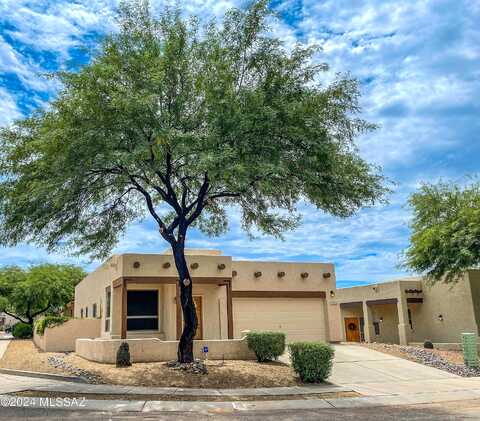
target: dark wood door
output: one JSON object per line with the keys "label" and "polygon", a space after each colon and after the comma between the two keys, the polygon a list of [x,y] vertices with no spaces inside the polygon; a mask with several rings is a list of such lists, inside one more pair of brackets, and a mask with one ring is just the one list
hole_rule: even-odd
{"label": "dark wood door", "polygon": [[194,296],[193,299],[195,304],[196,312],[198,323],[196,334],[194,338],[196,340],[202,340],[203,338],[203,306],[202,297],[200,296]]}
{"label": "dark wood door", "polygon": [[360,328],[359,319],[357,318],[344,318],[345,322],[346,340],[348,342],[360,342]]}

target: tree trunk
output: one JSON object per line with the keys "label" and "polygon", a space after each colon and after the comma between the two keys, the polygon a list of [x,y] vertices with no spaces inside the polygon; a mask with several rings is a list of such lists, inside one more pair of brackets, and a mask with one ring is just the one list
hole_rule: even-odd
{"label": "tree trunk", "polygon": [[192,280],[188,268],[184,252],[184,248],[183,243],[172,247],[175,263],[179,277],[180,297],[184,323],[183,329],[178,348],[178,361],[181,363],[189,363],[194,361],[193,350],[193,339],[196,333],[198,323],[195,306],[192,294]]}

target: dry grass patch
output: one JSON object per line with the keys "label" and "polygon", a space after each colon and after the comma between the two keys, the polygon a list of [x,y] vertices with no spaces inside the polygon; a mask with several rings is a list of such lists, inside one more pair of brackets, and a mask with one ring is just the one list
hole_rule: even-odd
{"label": "dry grass patch", "polygon": [[[209,375],[199,375],[189,374],[179,370],[172,370],[163,363],[135,363],[131,367],[117,368],[113,365],[88,361],[74,354],[43,352],[36,347],[31,340],[22,341],[16,340],[11,342],[3,358],[0,362],[0,367],[14,369],[58,374],[71,375],[74,369],[80,369],[92,374],[99,379],[99,383],[122,385],[141,386],[209,388],[243,388],[293,386],[300,383],[289,366],[280,362],[259,363],[255,361],[207,361]],[[52,356],[62,359],[71,370],[52,367],[48,360]]]}

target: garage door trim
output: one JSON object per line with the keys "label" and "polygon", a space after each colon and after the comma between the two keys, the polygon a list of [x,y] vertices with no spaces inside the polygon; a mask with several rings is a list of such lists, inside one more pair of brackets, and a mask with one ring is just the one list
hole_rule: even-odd
{"label": "garage door trim", "polygon": [[325,291],[269,291],[247,290],[242,291],[232,291],[232,297],[235,298],[326,298],[326,294]]}

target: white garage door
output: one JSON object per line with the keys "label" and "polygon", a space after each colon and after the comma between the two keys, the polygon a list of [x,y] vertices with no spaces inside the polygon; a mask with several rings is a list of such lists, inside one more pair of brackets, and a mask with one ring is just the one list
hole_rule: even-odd
{"label": "white garage door", "polygon": [[237,338],[241,337],[241,331],[246,330],[269,331],[278,331],[286,333],[288,342],[297,341],[326,341],[325,300],[320,298],[233,298],[233,311],[234,337]]}

